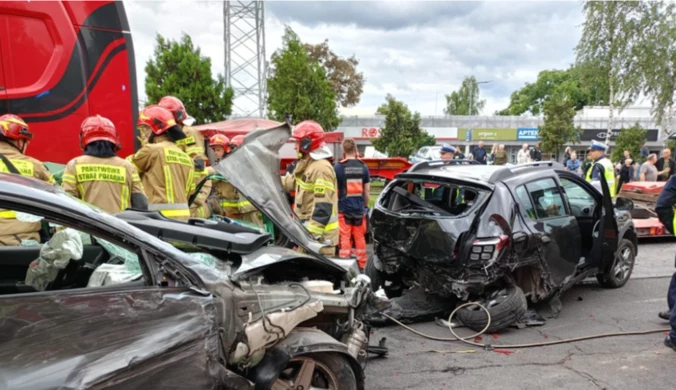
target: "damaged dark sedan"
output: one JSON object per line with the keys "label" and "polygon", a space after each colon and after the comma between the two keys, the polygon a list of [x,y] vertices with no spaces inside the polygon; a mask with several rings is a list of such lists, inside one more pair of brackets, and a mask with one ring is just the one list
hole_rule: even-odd
{"label": "damaged dark sedan", "polygon": [[[637,253],[637,236],[630,215],[631,201],[620,198],[614,206],[604,179],[601,191],[556,163],[546,162],[512,166],[485,166],[462,160],[422,162],[396,177],[382,192],[370,216],[371,229],[375,243],[374,254],[368,261],[366,272],[376,290],[382,286],[389,297],[395,297],[414,285],[423,286],[427,293],[453,300],[480,302],[491,314],[491,323],[487,331],[492,332],[509,326],[523,318],[528,302],[548,301],[556,313],[560,309],[558,295],[579,281],[594,275],[601,285],[608,288],[622,287],[630,278]],[[458,318],[469,328],[479,331],[486,327],[488,315],[475,305],[458,310]]]}
{"label": "damaged dark sedan", "polygon": [[[309,389],[364,389],[363,365],[368,351],[369,327],[361,320],[367,307],[378,304],[366,277],[358,275],[357,262],[329,259],[316,253],[322,245],[308,237],[283,200],[276,204],[276,192],[282,189],[279,177],[271,167],[258,174],[266,187],[249,198],[260,208],[265,200],[267,213],[296,244],[305,249],[305,254],[272,245],[272,236],[235,225],[197,219],[182,222],[166,219],[158,213],[128,210],[113,217],[43,182],[19,176],[0,174],[0,210],[22,222],[42,226],[41,242],[27,240],[17,247],[0,247],[0,389]],[[231,168],[217,167],[229,180],[241,168],[239,164],[253,153],[272,167],[279,166],[277,150],[290,134],[290,126],[286,125],[249,134],[243,146],[229,157]]]}

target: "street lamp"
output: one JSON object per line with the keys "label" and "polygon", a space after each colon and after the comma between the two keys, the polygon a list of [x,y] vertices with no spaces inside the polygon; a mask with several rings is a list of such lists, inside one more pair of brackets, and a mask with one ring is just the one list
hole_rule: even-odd
{"label": "street lamp", "polygon": [[[473,91],[473,87],[470,91],[470,106],[469,115],[472,116],[473,116],[474,101]],[[487,84],[492,82],[492,80],[487,80],[489,81],[480,81],[476,82],[477,86],[481,84]]]}

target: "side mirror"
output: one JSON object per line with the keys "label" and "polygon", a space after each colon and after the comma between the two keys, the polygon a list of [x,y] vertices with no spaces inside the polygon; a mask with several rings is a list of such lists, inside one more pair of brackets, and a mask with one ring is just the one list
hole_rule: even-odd
{"label": "side mirror", "polygon": [[615,205],[616,209],[626,211],[630,211],[634,209],[634,203],[631,199],[623,197],[618,197],[616,200]]}

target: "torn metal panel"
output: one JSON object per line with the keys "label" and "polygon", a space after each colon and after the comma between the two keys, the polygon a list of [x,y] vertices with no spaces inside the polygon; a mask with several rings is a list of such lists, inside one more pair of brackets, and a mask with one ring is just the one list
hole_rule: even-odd
{"label": "torn metal panel", "polygon": [[212,389],[224,382],[227,375],[225,368],[219,365],[219,341],[217,312],[213,297],[195,294],[186,289],[127,289],[122,292],[104,288],[97,290],[76,290],[28,296],[2,296],[3,313],[0,317],[0,389],[69,389],[92,388],[120,389],[143,388],[183,389]]}
{"label": "torn metal panel", "polygon": [[332,266],[338,267],[318,252],[324,245],[314,240],[310,233],[305,229],[291,208],[281,182],[279,172],[280,160],[278,151],[291,136],[291,127],[289,123],[274,128],[257,130],[247,134],[242,145],[220,162],[214,168],[232,184],[260,211],[270,218],[283,233],[296,244]]}
{"label": "torn metal panel", "polygon": [[[370,221],[374,239],[380,244],[396,250],[419,261],[433,263],[446,266],[454,266],[459,265],[454,258],[454,249],[461,234],[469,229],[471,225],[471,219],[465,218],[450,218],[442,219],[424,216],[404,216],[388,212],[382,209],[376,208],[372,213]],[[381,261],[387,261],[383,257]]]}
{"label": "torn metal panel", "polygon": [[242,264],[230,278],[235,281],[242,280],[258,274],[263,274],[266,269],[273,267],[280,271],[277,275],[283,281],[283,276],[295,273],[302,273],[309,277],[314,269],[318,275],[325,275],[326,277],[341,278],[346,274],[346,270],[339,265],[329,260],[322,260],[310,255],[302,254],[286,248],[278,247],[264,247],[254,252],[242,256]]}

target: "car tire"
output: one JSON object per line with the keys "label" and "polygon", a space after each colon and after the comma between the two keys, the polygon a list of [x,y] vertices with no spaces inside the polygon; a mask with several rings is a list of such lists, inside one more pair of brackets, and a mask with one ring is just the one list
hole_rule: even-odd
{"label": "car tire", "polygon": [[[345,356],[337,353],[314,353],[316,354],[303,355],[297,356],[291,359],[285,368],[273,384],[271,388],[275,388],[275,384],[279,388],[301,388],[301,384],[304,378],[305,382],[310,384],[305,388],[327,388],[341,390],[358,390],[358,384],[356,375],[352,366]],[[311,365],[312,371],[308,373],[309,377],[304,377],[300,368],[304,366]]]}
{"label": "car tire", "polygon": [[[525,295],[519,287],[512,285],[495,291],[491,293],[486,297],[479,301],[489,312],[491,317],[491,323],[485,333],[493,333],[510,326],[515,323],[525,315],[527,308],[527,303]],[[457,311],[457,316],[460,321],[471,330],[478,332],[483,330],[487,323],[488,317],[485,311],[478,306],[474,305],[463,308]]]}
{"label": "car tire", "polygon": [[605,288],[619,288],[624,286],[629,279],[633,270],[635,262],[636,250],[634,245],[629,239],[621,239],[618,244],[618,248],[614,260],[613,266],[607,271],[601,274],[596,274],[599,284]]}

